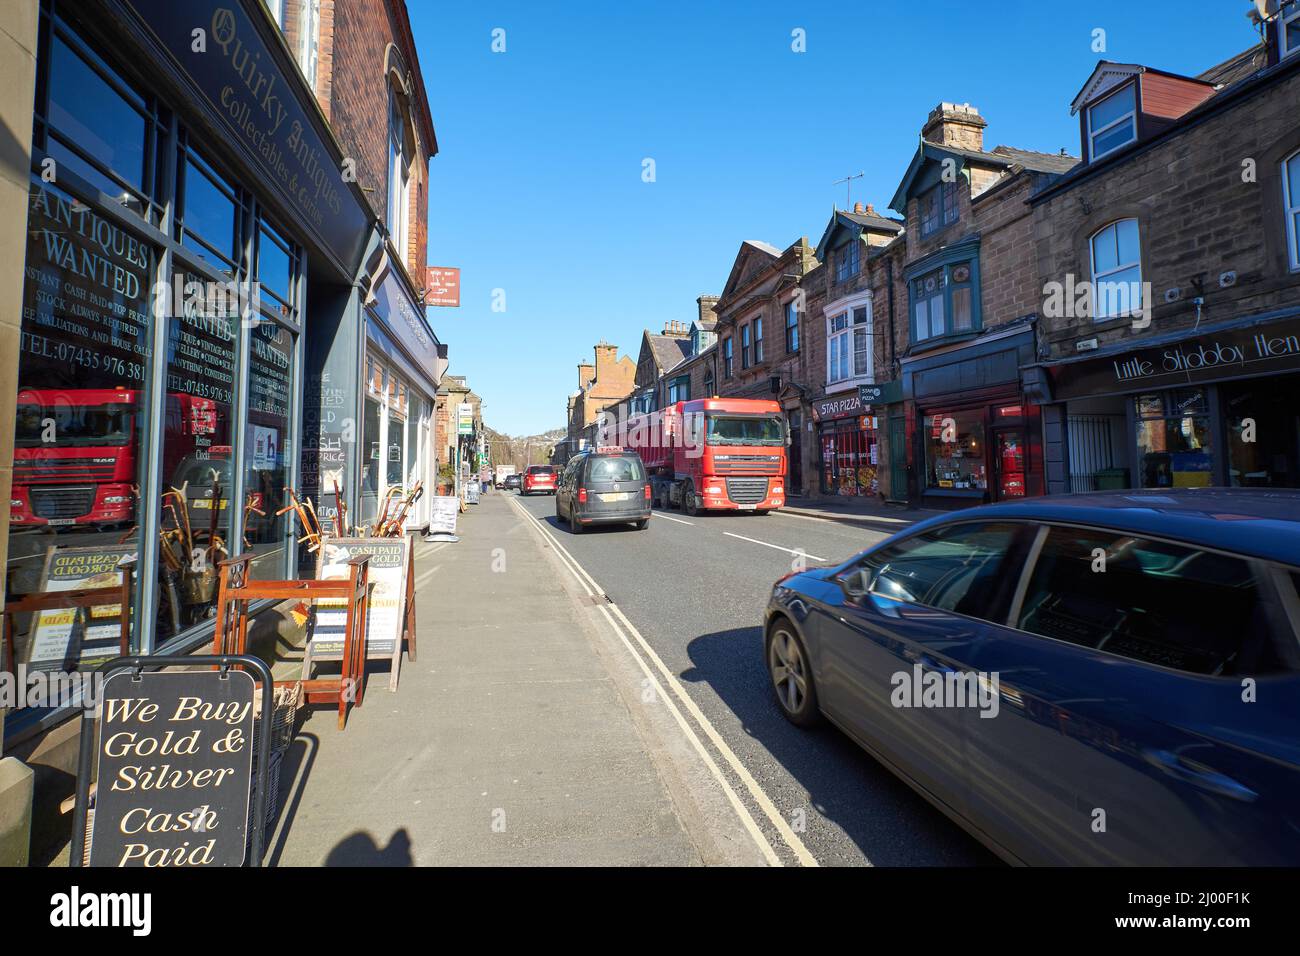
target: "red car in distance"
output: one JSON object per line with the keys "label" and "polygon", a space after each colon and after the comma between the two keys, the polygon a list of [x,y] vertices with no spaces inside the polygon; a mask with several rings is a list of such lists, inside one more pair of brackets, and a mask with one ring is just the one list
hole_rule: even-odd
{"label": "red car in distance", "polygon": [[543,493],[555,495],[557,486],[557,474],[555,468],[549,465],[529,466],[524,476],[521,488],[521,495],[530,495],[536,493]]}

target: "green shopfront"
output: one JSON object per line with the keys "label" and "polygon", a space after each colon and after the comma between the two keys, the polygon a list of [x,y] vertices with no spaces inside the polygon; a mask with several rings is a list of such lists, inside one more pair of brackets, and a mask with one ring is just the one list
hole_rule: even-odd
{"label": "green shopfront", "polygon": [[[251,552],[256,577],[283,578],[299,574],[298,529],[278,513],[290,487],[332,509],[334,480],[355,509],[360,476],[355,434],[362,411],[369,259],[378,242],[375,222],[358,187],[339,176],[342,155],[274,23],[258,0],[176,4],[166,0],[41,3],[6,587],[9,604],[27,594],[116,583],[126,557],[134,581],[129,648],[136,653],[185,652],[210,639],[217,562]],[[3,666],[52,671],[86,670],[119,653],[115,607],[18,615]],[[69,716],[71,709],[30,709],[9,715],[3,727],[10,746]]]}

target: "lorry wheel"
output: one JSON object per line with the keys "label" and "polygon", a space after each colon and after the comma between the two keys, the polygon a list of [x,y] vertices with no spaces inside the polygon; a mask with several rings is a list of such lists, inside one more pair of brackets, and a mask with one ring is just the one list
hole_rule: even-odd
{"label": "lorry wheel", "polygon": [[692,482],[688,480],[683,486],[682,493],[682,508],[688,515],[693,517],[699,514],[699,509],[694,487]]}

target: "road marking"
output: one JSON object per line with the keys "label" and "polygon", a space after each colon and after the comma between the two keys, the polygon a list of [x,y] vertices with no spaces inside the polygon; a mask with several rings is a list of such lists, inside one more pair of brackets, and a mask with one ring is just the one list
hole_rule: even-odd
{"label": "road marking", "polygon": [[419,588],[439,570],[441,566],[437,565],[421,574],[415,578],[414,585],[415,589]]}
{"label": "road marking", "polygon": [[[766,793],[658,655],[618,606],[612,602],[598,606],[608,619],[611,612],[619,618],[667,683],[747,789],[752,797],[803,866],[818,867],[817,860],[794,832]],[[772,852],[770,843],[736,795],[733,789],[704,749],[698,737],[673,706],[667,694],[662,697],[694,745],[723,787],[743,823],[767,856]],[[546,525],[521,506],[520,510],[551,542],[589,596],[594,591],[604,595],[604,590],[550,532]],[[644,672],[658,685],[639,654],[628,643],[616,625],[615,629]],[[781,865],[778,857],[772,865]]]}
{"label": "road marking", "polygon": [[724,535],[729,536],[771,548],[784,551],[791,554],[799,555],[817,561],[828,561],[829,559],[814,555],[798,549],[792,549],[736,534],[729,532],[723,532]]}
{"label": "road marking", "polygon": [[672,521],[688,525],[692,525],[695,523],[667,515],[660,511],[656,510],[653,515]]}

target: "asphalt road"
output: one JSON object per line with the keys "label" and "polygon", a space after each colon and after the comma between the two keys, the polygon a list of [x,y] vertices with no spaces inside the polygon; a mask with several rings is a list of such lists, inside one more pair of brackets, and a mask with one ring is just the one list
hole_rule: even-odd
{"label": "asphalt road", "polygon": [[[646,639],[821,865],[1000,865],[995,857],[832,726],[809,732],[788,724],[772,700],[761,652],[761,613],[775,580],[793,568],[803,551],[808,565],[835,563],[884,538],[887,533],[792,514],[705,514],[692,519],[678,511],[656,512],[645,532],[619,526],[589,529],[576,536],[556,521],[553,497],[520,497],[519,502],[548,528]],[[764,832],[786,861],[794,861],[771,822],[761,819]]]}

